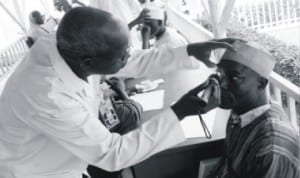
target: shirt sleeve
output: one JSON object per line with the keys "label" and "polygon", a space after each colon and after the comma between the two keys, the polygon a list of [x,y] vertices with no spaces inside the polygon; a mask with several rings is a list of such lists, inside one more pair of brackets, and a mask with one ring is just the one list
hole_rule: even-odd
{"label": "shirt sleeve", "polygon": [[114,74],[114,76],[121,77],[143,77],[151,75],[167,73],[175,70],[182,69],[196,69],[200,66],[197,60],[193,58],[188,56],[186,46],[175,48],[171,48],[164,46],[158,49],[156,48],[145,50],[133,50],[127,64],[126,64],[124,68],[120,70],[117,74]]}
{"label": "shirt sleeve", "polygon": [[68,100],[60,98],[59,103],[66,103],[53,107],[52,106],[39,112],[32,117],[29,124],[51,139],[58,143],[78,157],[88,163],[109,171],[115,171],[135,164],[147,158],[156,153],[173,146],[185,140],[182,129],[176,116],[171,109],[167,109],[158,114],[144,124],[139,128],[124,135],[120,136],[119,134],[111,133],[103,126],[96,116],[85,107],[77,101],[72,99]]}

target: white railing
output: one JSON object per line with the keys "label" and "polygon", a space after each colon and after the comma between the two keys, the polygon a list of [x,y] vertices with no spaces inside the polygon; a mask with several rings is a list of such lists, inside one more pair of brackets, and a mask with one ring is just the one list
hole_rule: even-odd
{"label": "white railing", "polygon": [[[272,97],[279,103],[283,106],[296,130],[299,130],[300,110],[300,88],[295,85],[279,75],[277,73],[273,72],[270,79],[270,92]],[[189,41],[194,42],[198,42],[208,40],[213,38],[212,33],[208,31],[201,26],[190,19],[189,17],[170,8],[167,8],[168,15],[169,19],[169,23],[187,37]]]}
{"label": "white railing", "polygon": [[10,71],[17,63],[26,53],[28,50],[28,48],[25,41],[25,37],[23,37],[5,49],[4,48],[1,52],[0,50],[0,80],[10,72]]}
{"label": "white railing", "polygon": [[243,0],[236,0],[236,5],[233,11],[233,13],[237,18],[248,26],[252,28],[260,30],[261,29],[272,28],[300,23],[300,0],[255,0],[251,1],[251,0],[247,1]]}
{"label": "white railing", "polygon": [[274,72],[273,72],[270,79],[270,93],[274,100],[275,100],[284,108],[290,119],[295,129],[299,131],[300,117],[300,88],[295,85],[278,74]]}

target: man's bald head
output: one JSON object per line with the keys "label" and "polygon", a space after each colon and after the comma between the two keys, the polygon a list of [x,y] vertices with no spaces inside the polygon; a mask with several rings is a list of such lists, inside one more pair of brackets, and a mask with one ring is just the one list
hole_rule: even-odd
{"label": "man's bald head", "polygon": [[116,19],[109,13],[101,10],[89,7],[79,7],[71,10],[67,13],[65,15],[61,21],[57,31],[57,44],[59,51],[64,58],[68,58],[68,60],[78,60],[89,57],[95,58],[96,57],[109,59],[115,57],[124,51],[128,46],[128,30],[127,26]]}

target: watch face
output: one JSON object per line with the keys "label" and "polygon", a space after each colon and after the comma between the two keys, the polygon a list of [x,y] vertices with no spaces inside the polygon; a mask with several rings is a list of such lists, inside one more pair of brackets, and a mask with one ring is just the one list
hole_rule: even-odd
{"label": "watch face", "polygon": [[103,99],[104,101],[100,103],[99,108],[99,117],[101,121],[105,126],[107,129],[111,129],[118,125],[120,122],[120,121],[115,111],[112,100],[110,97],[106,99]]}

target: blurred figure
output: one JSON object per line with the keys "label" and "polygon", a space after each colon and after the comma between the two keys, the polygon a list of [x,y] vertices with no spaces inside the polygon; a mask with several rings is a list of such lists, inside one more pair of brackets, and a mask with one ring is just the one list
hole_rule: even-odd
{"label": "blurred figure", "polygon": [[29,36],[26,42],[29,47],[31,47],[40,37],[49,33],[54,30],[57,24],[57,20],[51,17],[45,22],[45,18],[43,14],[42,14],[38,11],[34,11],[30,13],[29,17],[30,27],[28,32],[28,36]]}
{"label": "blurred figure", "polygon": [[166,11],[161,8],[152,6],[149,10],[149,19],[145,22],[143,27],[141,31],[143,42],[142,48],[145,49],[150,48],[150,44],[149,40],[154,39],[155,39],[153,46],[157,48],[166,45],[172,48],[182,46],[187,44],[187,40],[175,29],[166,26],[167,19],[167,15]]}
{"label": "blurred figure", "polygon": [[91,6],[111,13],[112,14],[116,17],[120,19],[125,23],[128,24],[129,29],[131,29],[130,34],[130,43],[133,48],[140,49],[142,43],[140,38],[139,37],[138,28],[133,28],[135,27],[139,24],[143,23],[147,17],[148,10],[144,9],[143,11],[138,1],[136,0],[91,0],[90,3]]}
{"label": "blurred figure", "polygon": [[44,24],[44,15],[43,15],[38,11],[34,11],[30,13],[29,17],[30,25],[29,31],[29,35],[32,39],[34,43],[40,36],[50,33],[49,32],[49,31],[41,26]]}

